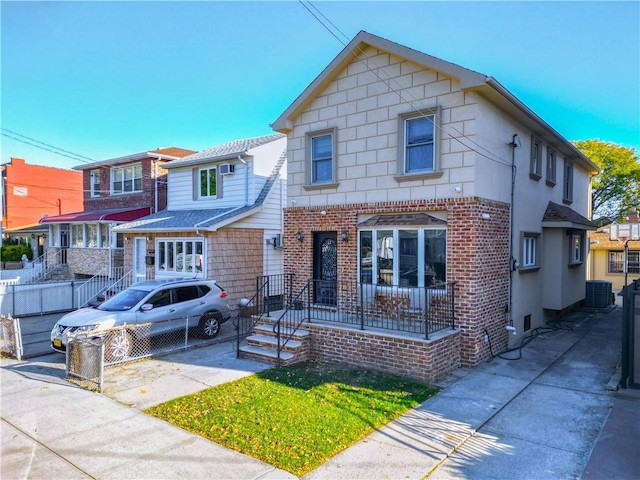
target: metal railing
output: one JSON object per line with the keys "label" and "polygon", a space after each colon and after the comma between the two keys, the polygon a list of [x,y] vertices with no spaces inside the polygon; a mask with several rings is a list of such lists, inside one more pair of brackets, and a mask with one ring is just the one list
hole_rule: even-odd
{"label": "metal railing", "polygon": [[304,322],[325,322],[354,325],[361,330],[374,329],[399,331],[422,336],[427,340],[431,334],[450,328],[455,330],[455,282],[441,284],[428,287],[419,287],[369,284],[358,282],[343,281],[309,280],[300,292],[279,312],[273,330],[277,338],[278,362],[282,350]]}
{"label": "metal railing", "polygon": [[125,273],[123,267],[115,267],[110,269],[106,267],[97,274],[84,282],[81,286],[76,289],[76,295],[79,307],[83,307],[96,300],[98,296],[103,295],[105,299],[113,294],[131,285],[130,281],[126,281],[122,282],[122,279],[126,277],[133,279],[133,271]]}
{"label": "metal railing", "polygon": [[260,276],[256,278],[256,292],[252,298],[240,305],[239,312],[234,324],[237,334],[237,341],[236,350],[239,355],[241,341],[250,335],[253,331],[256,325],[260,323],[263,317],[270,316],[271,312],[283,310],[287,305],[291,303],[293,287],[294,274],[278,274],[280,275]]}

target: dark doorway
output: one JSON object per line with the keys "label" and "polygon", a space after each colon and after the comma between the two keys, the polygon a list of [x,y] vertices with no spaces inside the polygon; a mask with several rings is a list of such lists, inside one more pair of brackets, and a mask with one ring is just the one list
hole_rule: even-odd
{"label": "dark doorway", "polygon": [[337,232],[314,232],[314,249],[313,272],[314,278],[314,303],[324,305],[329,305],[333,306],[337,305]]}

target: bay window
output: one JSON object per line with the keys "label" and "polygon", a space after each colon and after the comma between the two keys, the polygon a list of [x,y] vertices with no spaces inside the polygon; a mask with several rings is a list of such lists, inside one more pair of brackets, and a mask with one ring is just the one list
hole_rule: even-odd
{"label": "bay window", "polygon": [[382,285],[416,286],[425,287],[438,285],[446,281],[446,228],[408,228],[395,228],[365,229],[359,230],[359,278],[362,283],[374,283]]}

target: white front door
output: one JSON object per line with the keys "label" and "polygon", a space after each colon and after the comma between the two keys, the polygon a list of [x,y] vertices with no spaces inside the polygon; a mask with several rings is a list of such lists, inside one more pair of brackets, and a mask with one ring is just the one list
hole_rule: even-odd
{"label": "white front door", "polygon": [[145,260],[146,252],[146,237],[135,237],[134,242],[134,282],[142,281],[146,281],[146,268],[147,268]]}

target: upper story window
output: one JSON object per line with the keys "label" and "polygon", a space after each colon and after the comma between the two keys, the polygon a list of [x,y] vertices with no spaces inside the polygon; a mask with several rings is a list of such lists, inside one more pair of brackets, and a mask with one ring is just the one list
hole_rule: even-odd
{"label": "upper story window", "polygon": [[142,192],[142,164],[135,164],[122,167],[113,167],[111,170],[111,193],[115,195],[119,194],[137,192]]}
{"label": "upper story window", "polygon": [[547,148],[547,157],[546,180],[546,184],[553,187],[556,183],[556,151],[551,148]]}
{"label": "upper story window", "polygon": [[565,159],[564,166],[563,191],[563,203],[569,204],[573,202],[573,184],[574,168],[572,160]]}
{"label": "upper story window", "polygon": [[434,170],[434,155],[435,151],[434,144],[434,127],[435,115],[429,115],[429,116],[410,119],[405,119],[405,134],[404,139],[405,143],[404,148],[405,153],[404,168],[404,173],[410,173]]}
{"label": "upper story window", "polygon": [[439,163],[438,159],[439,145],[438,125],[439,119],[437,108],[424,109],[419,112],[413,112],[406,114],[400,115],[398,130],[399,134],[398,151],[398,175],[394,178],[398,181],[405,179],[414,179],[418,176],[432,177],[442,175],[438,171]]}
{"label": "upper story window", "polygon": [[199,171],[199,198],[217,198],[217,167],[210,167],[208,168],[201,168]]}
{"label": "upper story window", "polygon": [[90,173],[90,197],[100,197],[100,170],[92,170]]}
{"label": "upper story window", "polygon": [[530,178],[537,180],[541,179],[542,173],[542,142],[539,138],[532,137],[531,151],[530,170]]}
{"label": "upper story window", "polygon": [[308,133],[306,142],[307,164],[307,180],[308,186],[320,185],[323,186],[337,182],[336,149],[336,135],[335,128],[323,131]]}

